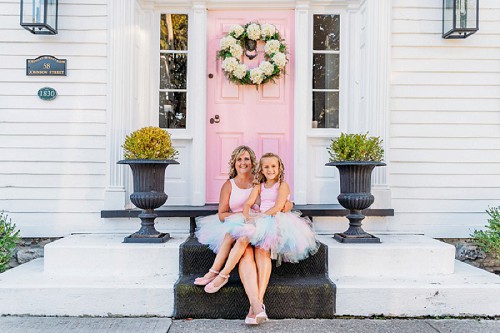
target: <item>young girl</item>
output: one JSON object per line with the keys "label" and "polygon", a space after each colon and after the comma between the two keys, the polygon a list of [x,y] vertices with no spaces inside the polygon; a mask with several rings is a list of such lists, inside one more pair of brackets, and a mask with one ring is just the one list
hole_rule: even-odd
{"label": "young girl", "polygon": [[[317,252],[319,245],[310,226],[311,222],[307,219],[300,217],[298,213],[288,212],[281,212],[283,206],[287,201],[290,195],[289,185],[284,180],[284,166],[280,157],[272,153],[267,153],[261,158],[257,168],[255,185],[243,208],[243,214],[247,223],[240,228],[234,227],[231,231],[232,237],[247,237],[252,245],[270,251],[272,259],[278,259],[278,266],[282,261],[295,263],[308,257]],[[260,196],[260,214],[251,214],[250,209]]]}

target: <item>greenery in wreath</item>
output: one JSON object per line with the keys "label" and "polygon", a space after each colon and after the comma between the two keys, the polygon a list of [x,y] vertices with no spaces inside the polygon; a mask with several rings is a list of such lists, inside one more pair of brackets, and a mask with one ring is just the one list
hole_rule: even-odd
{"label": "greenery in wreath", "polygon": [[[242,85],[256,85],[263,84],[278,78],[284,71],[288,60],[286,56],[286,46],[280,36],[279,32],[273,24],[262,24],[251,22],[243,26],[239,25],[233,25],[227,35],[221,39],[218,53],[218,57],[222,59],[222,68],[226,76],[231,82]],[[250,69],[244,64],[240,62],[248,40],[257,41],[264,41],[265,60],[260,63],[258,67]]]}

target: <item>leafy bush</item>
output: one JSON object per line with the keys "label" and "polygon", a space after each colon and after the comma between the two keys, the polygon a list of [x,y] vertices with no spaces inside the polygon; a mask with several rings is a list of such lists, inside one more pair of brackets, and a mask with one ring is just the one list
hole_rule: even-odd
{"label": "leafy bush", "polygon": [[169,132],[157,127],[144,127],[126,136],[125,143],[121,146],[124,150],[124,158],[127,159],[166,159],[164,160],[174,159],[178,154],[177,150],[173,148]]}
{"label": "leafy bush", "polygon": [[500,207],[491,207],[486,211],[489,216],[488,223],[486,226],[486,230],[482,231],[475,230],[473,234],[471,234],[474,244],[481,248],[484,251],[494,256],[500,260]]}
{"label": "leafy bush", "polygon": [[377,161],[379,162],[383,160],[384,151],[382,147],[382,140],[378,137],[368,137],[368,133],[362,134],[351,134],[341,133],[340,137],[332,139],[330,146],[327,149],[330,155],[330,162],[349,161]]}
{"label": "leafy bush", "polygon": [[17,243],[19,239],[19,230],[16,230],[16,225],[12,223],[8,216],[4,212],[0,212],[0,274],[8,269],[8,265],[14,253],[15,248]]}

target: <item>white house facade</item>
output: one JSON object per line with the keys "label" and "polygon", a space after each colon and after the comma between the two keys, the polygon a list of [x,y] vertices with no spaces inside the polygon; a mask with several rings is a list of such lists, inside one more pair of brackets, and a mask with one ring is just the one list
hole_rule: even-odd
{"label": "white house facade", "polygon": [[[366,218],[365,230],[375,232],[423,234],[432,237],[465,237],[485,224],[485,208],[500,205],[500,2],[493,0],[480,0],[478,32],[466,39],[442,39],[442,2],[433,0],[319,0],[304,1],[150,0],[59,0],[58,35],[33,35],[19,26],[19,1],[3,0],[0,5],[0,209],[5,210],[26,237],[64,236],[74,233],[100,233],[125,232],[137,230],[137,219],[101,219],[101,210],[130,210],[131,177],[127,167],[115,163],[122,158],[121,146],[127,133],[147,125],[167,128],[179,153],[179,165],[167,168],[165,189],[169,197],[166,205],[201,206],[214,201],[209,197],[210,178],[209,165],[215,165],[214,153],[228,160],[227,150],[248,140],[229,131],[211,146],[212,119],[223,103],[238,111],[249,94],[254,94],[255,107],[244,112],[257,112],[267,102],[285,110],[288,127],[280,132],[265,131],[251,144],[259,155],[272,148],[287,156],[287,179],[291,184],[295,204],[335,204],[338,191],[338,174],[334,168],[323,166],[329,160],[326,149],[331,139],[343,132],[368,132],[384,139],[386,167],[377,168],[373,175],[374,208],[394,208],[394,216]],[[289,44],[287,72],[276,84],[268,83],[263,89],[226,83],[212,46],[227,32],[228,23],[244,24],[251,21],[276,24]],[[67,61],[67,76],[26,76],[26,60],[48,54]],[[322,217],[313,219],[317,233],[344,231],[346,224],[345,218]],[[189,231],[188,218],[161,218],[157,230]],[[180,83],[165,85],[165,73],[181,63]],[[54,88],[58,95],[53,101],[40,100],[36,91],[47,86]],[[332,76],[333,86],[316,86],[316,77]],[[164,47],[175,38],[182,33],[183,45],[178,48]],[[175,18],[184,20],[183,27],[173,27]],[[230,12],[234,23],[223,16]],[[327,35],[327,41],[316,42]]]}

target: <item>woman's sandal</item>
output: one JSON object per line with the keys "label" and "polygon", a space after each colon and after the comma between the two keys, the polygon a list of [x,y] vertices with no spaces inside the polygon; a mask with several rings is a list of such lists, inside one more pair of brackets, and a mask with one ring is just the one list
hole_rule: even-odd
{"label": "woman's sandal", "polygon": [[215,276],[206,278],[207,277],[199,277],[194,280],[194,284],[200,286],[205,286],[212,281],[218,276],[219,272],[214,270],[210,268],[209,271],[211,273],[215,274]]}
{"label": "woman's sandal", "polygon": [[262,306],[263,311],[257,314],[255,318],[255,319],[258,325],[259,324],[263,322],[268,320],[268,317],[265,310],[265,306],[263,303]]}
{"label": "woman's sandal", "polygon": [[229,275],[225,275],[220,273],[217,275],[221,277],[226,280],[216,287],[212,281],[206,285],[204,289],[206,293],[215,293],[219,291],[225,284],[227,284],[229,277]]}
{"label": "woman's sandal", "polygon": [[268,320],[268,317],[265,311],[265,307],[263,303],[262,306],[263,311],[256,315],[255,318],[252,318],[247,316],[245,319],[245,324],[248,325],[257,325],[263,322]]}

